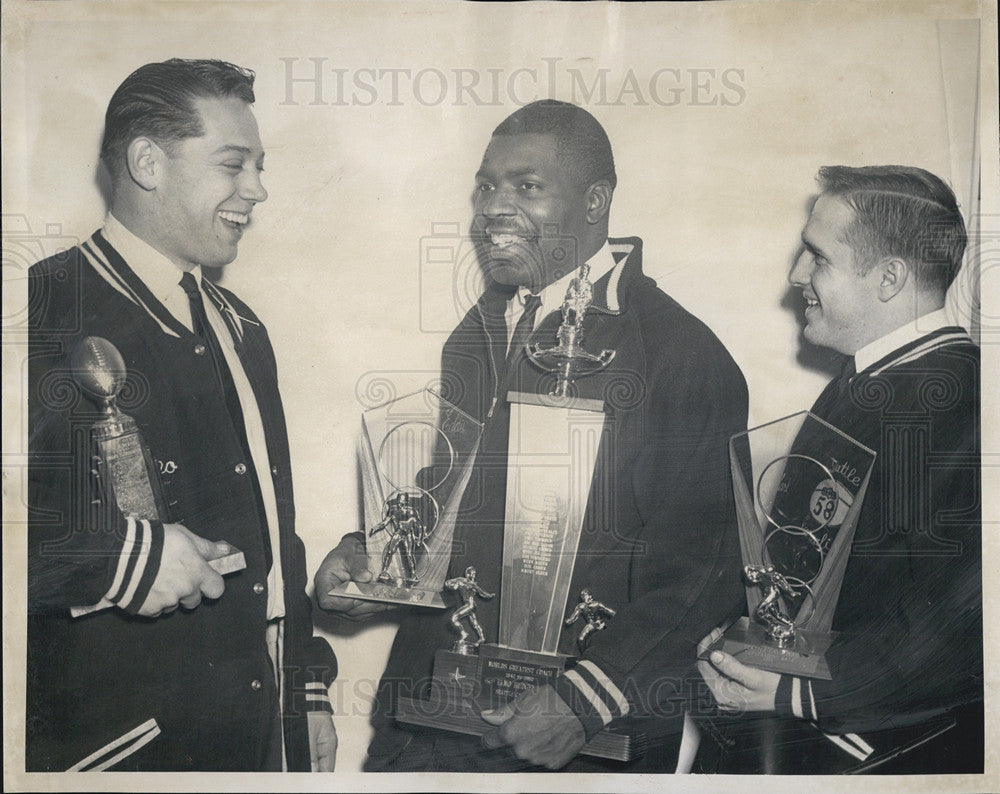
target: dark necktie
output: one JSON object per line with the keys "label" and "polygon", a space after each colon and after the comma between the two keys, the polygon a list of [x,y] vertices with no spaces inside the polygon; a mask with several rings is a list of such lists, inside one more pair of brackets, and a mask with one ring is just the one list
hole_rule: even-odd
{"label": "dark necktie", "polygon": [[837,383],[838,400],[846,400],[850,399],[850,392],[852,381],[857,373],[854,356],[849,356],[843,365],[841,373],[836,379]]}
{"label": "dark necktie", "polygon": [[522,314],[515,326],[505,360],[504,373],[509,373],[517,359],[524,354],[524,349],[534,329],[534,320],[541,303],[540,297],[530,293],[524,300],[524,309]]}
{"label": "dark necktie", "polygon": [[191,311],[194,333],[202,339],[212,359],[218,384],[223,392],[229,413],[240,436],[242,445],[246,446],[246,436],[242,411],[237,391],[220,342],[207,316],[198,282],[190,271],[183,274],[180,284],[187,294]]}
{"label": "dark necktie", "polygon": [[[844,362],[840,374],[829,383],[812,407],[811,411],[825,420],[829,420],[843,410],[842,406],[852,399],[851,394],[852,379],[857,375],[854,357],[850,355]],[[850,428],[839,428],[845,432],[850,433]]]}
{"label": "dark necktie", "polygon": [[[262,522],[266,528],[265,512],[245,427],[242,409],[237,390],[219,340],[207,316],[198,282],[189,270],[182,277],[180,284],[187,294],[191,311],[194,333],[202,339],[212,358],[217,382],[224,396],[226,405],[243,452],[246,475],[252,477],[252,482]],[[265,538],[264,548],[267,568],[271,565],[270,540]]]}

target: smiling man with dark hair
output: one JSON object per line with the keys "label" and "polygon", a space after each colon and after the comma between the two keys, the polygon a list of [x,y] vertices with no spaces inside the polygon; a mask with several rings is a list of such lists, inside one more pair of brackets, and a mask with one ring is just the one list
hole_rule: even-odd
{"label": "smiling man with dark hair", "polygon": [[[327,690],[336,674],[336,661],[325,639],[313,638],[301,540],[295,535],[289,451],[273,353],[263,324],[236,296],[205,278],[201,270],[230,264],[257,205],[268,197],[261,181],[264,153],[253,111],[253,73],[225,62],[174,60],[142,66],[121,85],[110,102],[102,156],[113,178],[113,198],[104,226],[81,245],[31,267],[29,477],[27,767],[29,771],[95,770],[166,771],[270,771],[332,769],[337,745]],[[68,375],[74,350],[87,337],[100,337],[119,349],[134,388],[127,412],[135,421],[161,474],[167,516],[125,514],[99,480],[112,477],[111,464],[95,463],[89,430],[98,417],[87,399],[53,400],[48,384]],[[246,568],[224,579],[208,564],[236,548],[244,554]],[[104,607],[78,618],[79,607]]]}
{"label": "smiling man with dark hair", "polygon": [[[726,615],[742,589],[728,571],[738,563],[738,549],[726,443],[730,435],[746,428],[747,392],[741,372],[712,331],[660,290],[642,270],[642,242],[637,238],[608,238],[609,213],[617,180],[610,145],[601,125],[585,109],[551,99],[522,107],[495,129],[475,177],[472,230],[486,278],[484,292],[445,343],[442,358],[444,396],[485,424],[474,468],[459,511],[449,572],[453,578],[472,565],[485,592],[499,592],[501,577],[510,416],[509,392],[547,393],[550,385],[526,357],[522,331],[534,342],[550,345],[555,339],[568,286],[585,262],[591,267],[592,300],[583,321],[588,349],[618,351],[607,369],[576,381],[577,396],[604,401],[606,412],[569,592],[587,591],[608,610],[603,629],[590,632],[582,653],[577,644],[579,628],[563,626],[558,650],[580,660],[550,685],[529,688],[515,701],[483,716],[484,739],[392,723],[396,696],[422,696],[436,650],[452,645],[446,614],[406,609],[380,686],[373,719],[375,731],[366,768],[370,771],[675,771],[693,649],[700,637]],[[363,534],[351,533],[327,556],[315,578],[320,605],[359,620],[384,606],[325,595],[346,580],[369,581]],[[650,746],[644,758],[623,763],[577,755],[586,742],[607,727],[646,734]],[[497,643],[501,596],[477,604],[477,614],[488,643]]]}

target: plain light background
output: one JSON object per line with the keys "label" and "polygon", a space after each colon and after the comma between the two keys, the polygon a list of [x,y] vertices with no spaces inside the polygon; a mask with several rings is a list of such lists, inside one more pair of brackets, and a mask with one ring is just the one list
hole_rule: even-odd
{"label": "plain light background", "polygon": [[[310,575],[343,534],[359,528],[355,445],[362,409],[435,382],[441,343],[477,295],[476,267],[462,238],[470,220],[473,177],[492,129],[521,103],[546,96],[584,104],[606,128],[614,149],[619,180],[611,212],[611,235],[643,237],[646,273],[714,330],[741,366],[750,388],[750,426],[807,408],[828,379],[829,354],[801,346],[801,298],[786,283],[821,165],[899,163],[924,167],[953,184],[972,227],[977,229],[978,129],[995,145],[995,98],[980,107],[979,59],[995,52],[995,32],[978,3],[491,4],[290,2],[284,3],[40,3],[4,9],[4,571],[23,567],[24,359],[23,270],[42,254],[90,235],[105,215],[97,157],[105,107],[114,89],[136,66],[171,57],[214,57],[238,63],[257,72],[255,112],[267,154],[263,180],[271,197],[259,208],[222,283],[244,298],[266,323],[277,357],[294,465],[298,531],[306,545]],[[386,620],[358,629],[318,615],[317,624],[336,649],[342,671],[333,691],[340,742],[338,772],[358,771],[368,742],[367,710],[395,628]],[[22,716],[6,682],[21,677],[23,605],[8,597],[5,602],[5,758],[17,769]],[[971,316],[978,280],[968,274],[949,302],[959,316]],[[984,254],[996,253],[996,208],[983,193]],[[998,324],[985,314],[981,334],[989,344]],[[385,787],[385,779],[350,779],[352,785]],[[983,267],[984,292],[997,277]],[[997,77],[984,73],[989,97]]]}

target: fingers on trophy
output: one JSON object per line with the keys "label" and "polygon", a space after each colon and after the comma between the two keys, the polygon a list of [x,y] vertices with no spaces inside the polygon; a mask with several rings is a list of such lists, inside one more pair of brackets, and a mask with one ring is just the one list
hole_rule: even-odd
{"label": "fingers on trophy", "polygon": [[[737,656],[744,664],[769,671],[830,680],[831,673],[825,654],[838,634],[831,627],[875,453],[832,425],[805,411],[736,434],[729,443],[743,567],[741,572],[747,591],[748,617],[741,618],[698,655],[705,659],[715,648]],[[769,462],[755,473],[754,460]]]}
{"label": "fingers on trophy", "polygon": [[360,456],[364,501],[364,530],[367,567],[373,574],[372,581],[348,581],[337,583],[327,595],[385,603],[445,609],[446,605],[441,593],[447,573],[455,520],[483,425],[428,388],[384,402],[363,412]]}

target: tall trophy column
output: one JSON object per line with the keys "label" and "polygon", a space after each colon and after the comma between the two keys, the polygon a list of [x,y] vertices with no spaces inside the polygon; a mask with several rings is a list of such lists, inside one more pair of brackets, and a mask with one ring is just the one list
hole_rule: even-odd
{"label": "tall trophy column", "polygon": [[[584,617],[582,629],[571,624],[566,610],[589,493],[606,418],[603,401],[572,396],[575,379],[598,372],[613,361],[615,350],[592,354],[583,347],[584,320],[592,297],[585,264],[566,292],[556,346],[527,345],[525,352],[534,365],[555,375],[555,386],[548,394],[513,392],[507,394],[510,410],[500,603],[499,637],[483,642],[475,616],[476,601],[495,597],[475,585],[475,566],[446,584],[460,593],[465,601],[449,618],[460,637],[454,646],[436,652],[430,698],[426,699],[398,698],[397,720],[473,734],[484,734],[491,727],[479,713],[511,701],[527,689],[553,681],[572,660],[558,651],[560,636],[565,630],[586,637],[614,618],[614,609],[587,598],[576,612]],[[588,741],[581,754],[627,761],[644,752],[644,738],[605,730]]]}

